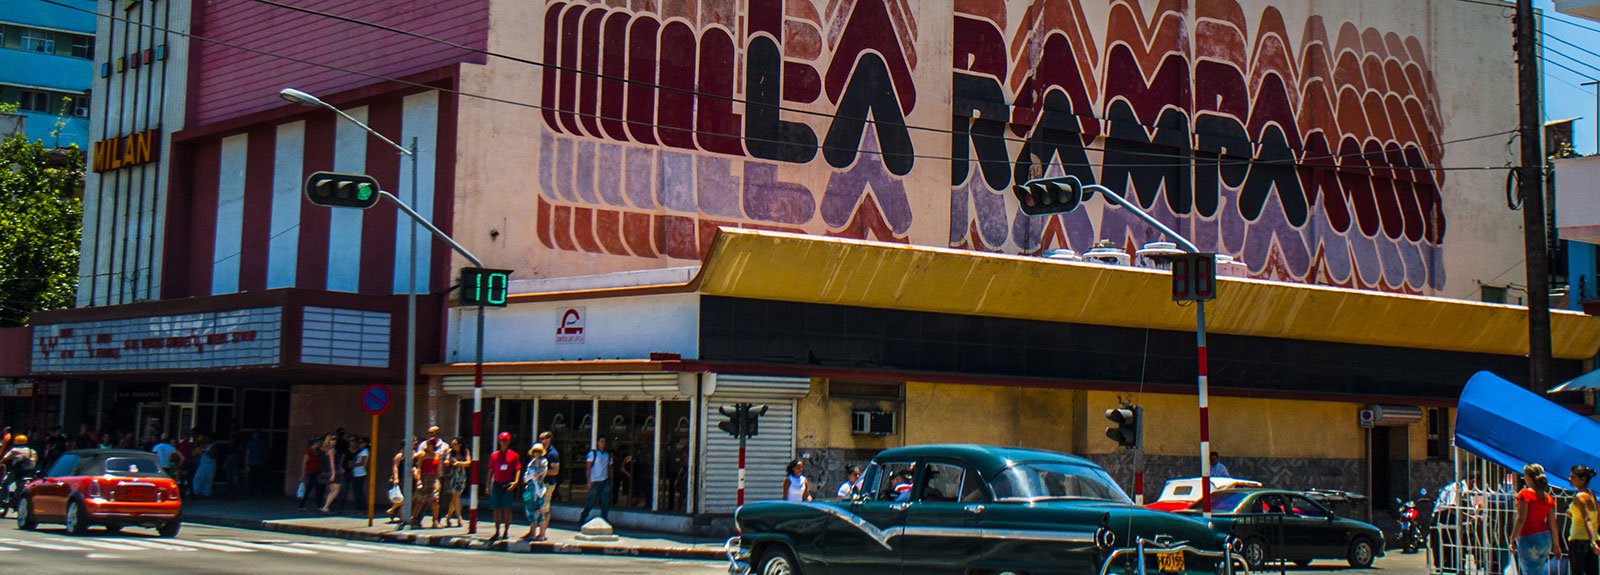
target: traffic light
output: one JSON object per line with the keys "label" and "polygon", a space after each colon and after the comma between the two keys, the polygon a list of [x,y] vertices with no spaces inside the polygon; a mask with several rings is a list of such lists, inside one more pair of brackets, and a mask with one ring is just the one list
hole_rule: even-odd
{"label": "traffic light", "polygon": [[1172,258],[1172,300],[1177,301],[1210,301],[1216,298],[1215,254],[1207,253],[1186,253]]}
{"label": "traffic light", "polygon": [[743,437],[755,437],[758,433],[759,418],[768,411],[768,406],[764,405],[740,404],[719,406],[719,411],[727,420],[717,423],[718,428],[735,437],[741,437],[740,421],[743,421]]}
{"label": "traffic light", "polygon": [[376,204],[379,198],[380,186],[374,178],[366,175],[329,172],[315,172],[307,179],[304,190],[307,198],[312,204],[328,207],[342,207],[362,209],[369,208]]}
{"label": "traffic light", "polygon": [[505,307],[507,303],[509,276],[513,270],[466,267],[461,269],[459,280],[459,300],[462,306],[476,306]]}
{"label": "traffic light", "polygon": [[1032,180],[1013,187],[1013,191],[1020,203],[1023,213],[1030,216],[1046,215],[1070,212],[1078,207],[1084,199],[1084,187],[1077,177],[1069,175],[1055,178]]}
{"label": "traffic light", "polygon": [[1141,445],[1142,417],[1142,407],[1126,406],[1107,410],[1104,415],[1116,426],[1106,429],[1106,436],[1126,449],[1135,449]]}

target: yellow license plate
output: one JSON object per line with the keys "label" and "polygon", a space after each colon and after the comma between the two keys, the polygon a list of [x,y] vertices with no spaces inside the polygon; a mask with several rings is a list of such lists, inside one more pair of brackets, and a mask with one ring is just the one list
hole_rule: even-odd
{"label": "yellow license plate", "polygon": [[1186,570],[1185,559],[1184,553],[1180,551],[1176,551],[1157,554],[1159,572],[1182,572]]}

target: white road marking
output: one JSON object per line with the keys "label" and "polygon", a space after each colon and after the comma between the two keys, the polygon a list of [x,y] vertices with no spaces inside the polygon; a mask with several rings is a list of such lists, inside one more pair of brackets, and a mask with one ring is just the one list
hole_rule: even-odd
{"label": "white road marking", "polygon": [[14,551],[18,551],[18,549],[7,547],[0,546],[0,552]]}
{"label": "white road marking", "polygon": [[87,559],[112,560],[126,559],[126,556],[114,554],[98,553],[90,553],[84,556]]}
{"label": "white road marking", "polygon": [[71,545],[63,545],[14,539],[0,539],[0,543],[47,550],[68,551],[89,551],[90,548]]}
{"label": "white road marking", "polygon": [[196,541],[173,539],[165,541],[170,544],[222,552],[233,553],[253,553],[254,549],[245,549]]}
{"label": "white road marking", "polygon": [[315,551],[294,548],[285,546],[241,541],[237,541],[221,539],[207,539],[206,542],[227,545],[235,545],[246,549],[274,551],[284,553],[303,555],[316,555]]}
{"label": "white road marking", "polygon": [[142,550],[142,548],[132,545],[128,545],[104,541],[90,540],[86,540],[77,541],[78,544],[87,545],[104,549],[119,550],[125,551],[132,550]]}
{"label": "white road marking", "polygon": [[378,545],[347,542],[343,544],[349,547],[384,552],[412,554],[430,554],[436,551],[432,551],[419,549],[413,549],[403,545]]}
{"label": "white road marking", "polygon": [[124,542],[134,545],[137,545],[143,548],[160,550],[177,551],[193,551],[193,549],[174,545],[167,543],[162,543],[140,539],[128,539]]}
{"label": "white road marking", "polygon": [[372,551],[364,549],[325,544],[305,542],[294,542],[290,545],[303,548],[327,551],[332,553],[359,554],[371,553]]}

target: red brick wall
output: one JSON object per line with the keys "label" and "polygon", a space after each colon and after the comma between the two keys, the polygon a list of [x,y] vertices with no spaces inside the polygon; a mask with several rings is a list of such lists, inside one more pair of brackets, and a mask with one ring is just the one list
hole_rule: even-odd
{"label": "red brick wall", "polygon": [[32,327],[19,327],[0,329],[0,377],[24,377],[28,375],[31,361]]}
{"label": "red brick wall", "polygon": [[[195,35],[275,55],[297,58],[303,62],[243,50],[216,42],[194,41],[190,65],[196,69],[190,89],[191,128],[284,105],[276,94],[283,87],[294,87],[322,97],[382,81],[375,78],[318,65],[326,65],[394,79],[462,62],[483,63],[486,57],[419,38],[247,0],[203,0],[195,4]],[[456,0],[449,2],[410,0],[297,0],[295,6],[371,22],[479,49],[487,48],[489,17],[488,0]]]}

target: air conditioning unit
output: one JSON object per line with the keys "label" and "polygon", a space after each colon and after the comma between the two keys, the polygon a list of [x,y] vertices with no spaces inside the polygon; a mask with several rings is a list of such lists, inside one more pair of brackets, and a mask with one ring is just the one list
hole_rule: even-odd
{"label": "air conditioning unit", "polygon": [[887,436],[896,434],[896,416],[895,412],[858,410],[852,412],[852,434],[859,435]]}
{"label": "air conditioning unit", "polygon": [[1423,413],[1420,407],[1413,406],[1372,404],[1365,409],[1360,410],[1359,419],[1362,428],[1404,426],[1422,421]]}

